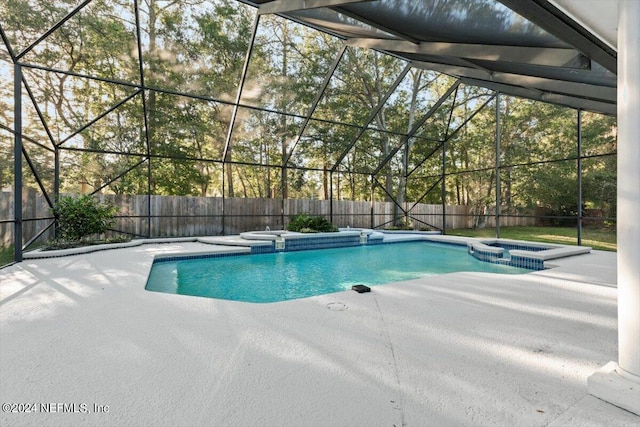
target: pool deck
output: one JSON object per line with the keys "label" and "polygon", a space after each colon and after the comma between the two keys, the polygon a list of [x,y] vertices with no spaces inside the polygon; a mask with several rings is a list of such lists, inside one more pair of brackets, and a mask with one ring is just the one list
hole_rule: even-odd
{"label": "pool deck", "polygon": [[359,426],[640,426],[640,418],[587,394],[587,377],[617,357],[616,254],[601,251],[550,261],[557,268],[521,275],[506,276],[483,273],[456,273],[373,287],[370,293],[345,292],[270,304],[254,304],[151,292],[143,290],[154,255],[230,249],[201,243],[178,242],[138,246],[59,258],[31,260],[0,270],[0,403],[52,404],[57,413],[22,413],[0,413],[0,426],[19,426]]}

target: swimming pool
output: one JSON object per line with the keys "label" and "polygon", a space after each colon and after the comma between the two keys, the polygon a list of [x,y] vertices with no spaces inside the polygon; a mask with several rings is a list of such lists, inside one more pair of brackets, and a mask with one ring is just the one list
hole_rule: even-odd
{"label": "swimming pool", "polygon": [[267,303],[308,297],[346,290],[357,283],[371,286],[414,279],[427,276],[462,271],[470,271],[509,274],[523,274],[532,270],[484,262],[468,255],[466,247],[426,242],[401,243],[291,252],[190,259],[156,260],[153,265],[145,289],[153,291],[257,303]]}

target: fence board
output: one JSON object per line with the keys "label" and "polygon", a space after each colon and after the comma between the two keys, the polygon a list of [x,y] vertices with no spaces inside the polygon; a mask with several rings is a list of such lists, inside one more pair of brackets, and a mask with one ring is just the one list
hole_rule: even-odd
{"label": "fence board", "polygon": [[[394,218],[394,204],[389,202],[334,200],[288,199],[252,198],[231,198],[142,195],[98,195],[100,200],[112,203],[119,207],[114,229],[137,236],[147,237],[149,202],[151,207],[151,237],[202,236],[207,235],[236,234],[249,230],[278,229],[284,228],[292,216],[300,213],[323,216],[329,219],[333,208],[333,223],[339,227],[365,228],[391,226]],[[414,205],[407,203],[404,209],[410,209],[409,216],[415,230],[426,228],[426,223],[438,228],[442,228],[442,206],[425,204]],[[51,216],[46,200],[36,190],[26,189],[23,195],[24,219]],[[446,229],[470,228],[475,221],[467,206],[446,206]],[[13,219],[13,196],[11,192],[0,192],[0,219]],[[536,219],[532,211],[529,217],[519,216],[501,217],[501,226],[534,226]],[[49,224],[49,220],[24,221],[23,234],[25,242]],[[0,244],[6,247],[12,244],[14,224],[9,223],[0,224]],[[495,227],[495,217],[489,213],[486,218],[486,227]],[[40,240],[49,240],[53,238],[53,230],[48,230]],[[119,233],[109,232],[109,237]]]}

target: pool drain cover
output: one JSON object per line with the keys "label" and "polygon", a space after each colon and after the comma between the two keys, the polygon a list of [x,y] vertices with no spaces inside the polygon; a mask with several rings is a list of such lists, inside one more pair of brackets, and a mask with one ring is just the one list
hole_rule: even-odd
{"label": "pool drain cover", "polygon": [[357,285],[353,285],[351,289],[357,292],[360,293],[370,292],[371,290],[369,287],[361,284]]}
{"label": "pool drain cover", "polygon": [[345,304],[337,302],[333,302],[326,305],[326,308],[333,311],[343,311],[347,310],[348,306],[345,305]]}

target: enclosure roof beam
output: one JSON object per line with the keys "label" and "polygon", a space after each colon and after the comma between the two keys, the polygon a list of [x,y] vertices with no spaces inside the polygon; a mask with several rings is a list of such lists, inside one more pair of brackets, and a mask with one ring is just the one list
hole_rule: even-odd
{"label": "enclosure roof beam", "polygon": [[510,95],[540,101],[572,108],[585,110],[615,116],[617,113],[617,107],[615,103],[611,103],[560,94],[546,93],[536,90],[526,88],[520,86],[463,77],[462,82],[469,85],[483,87]]}
{"label": "enclosure roof beam", "polygon": [[437,42],[426,42],[414,43],[404,40],[397,40],[373,38],[352,38],[347,41],[349,45],[365,48],[403,53],[434,55],[438,56],[506,62],[514,62],[539,65],[588,69],[590,65],[589,59],[578,51],[568,48],[548,48],[501,45],[485,45],[461,43]]}
{"label": "enclosure roof beam", "polygon": [[[488,73],[484,71],[464,67],[441,64],[420,62],[415,61],[412,65],[416,67],[442,72],[449,75],[463,79],[465,83],[492,89],[501,85],[508,88],[518,88],[504,91],[519,96],[554,103],[562,104],[567,101],[566,106],[573,108],[581,108],[582,103],[590,106],[586,109],[611,115],[616,113],[616,102],[617,92],[615,87],[593,85],[586,83],[571,82],[554,79],[499,72]],[[519,93],[513,93],[515,89]]]}
{"label": "enclosure roof beam", "polygon": [[347,8],[338,6],[334,8],[335,11],[372,27],[376,29],[404,40],[414,43],[418,43],[421,41],[416,38],[407,34],[403,29],[401,30],[393,28],[384,22],[378,22],[360,15],[352,11]]}
{"label": "enclosure roof beam", "polygon": [[542,94],[542,101],[553,104],[565,106],[576,109],[580,109],[595,112],[602,113],[613,116],[617,116],[617,106],[615,102],[610,103],[594,100],[576,97],[571,97],[559,94],[549,93]]}
{"label": "enclosure roof beam", "polygon": [[564,41],[584,53],[611,72],[617,75],[617,53],[590,32],[568,17],[554,5],[545,0],[498,0],[510,9],[556,37]]}
{"label": "enclosure roof beam", "polygon": [[333,7],[356,3],[368,2],[376,0],[276,0],[264,3],[259,6],[259,15],[282,13],[328,7]]}
{"label": "enclosure roof beam", "polygon": [[452,76],[469,77],[490,80],[493,73],[492,71],[460,66],[449,64],[424,61],[413,61],[412,66],[420,69],[440,72]]}
{"label": "enclosure roof beam", "polygon": [[556,81],[556,80],[505,73],[493,73],[492,81],[500,83],[526,87],[542,91],[600,100],[616,103],[617,97],[617,88],[609,87],[598,86],[582,83]]}
{"label": "enclosure roof beam", "polygon": [[500,72],[489,72],[463,67],[432,63],[424,63],[417,61],[412,64],[418,68],[428,69],[445,73],[457,77],[467,77],[475,79],[487,80],[491,82],[501,83],[525,87],[543,92],[551,92],[612,102],[616,102],[617,96],[617,89],[614,87],[604,86],[578,82],[562,81],[555,79]]}
{"label": "enclosure roof beam", "polygon": [[337,168],[364,133],[368,127],[384,106],[389,98],[394,92],[410,70],[412,65],[407,64],[383,97],[371,112],[366,120],[360,128],[358,132],[349,145],[343,151],[338,159],[332,167],[331,172],[335,172]]}
{"label": "enclosure roof beam", "polygon": [[532,66],[524,64],[519,64],[493,63],[492,70],[476,68],[475,64],[485,64],[481,61],[475,62],[473,66],[465,66],[453,61],[447,61],[448,57],[429,60],[412,59],[412,65],[416,68],[438,71],[449,75],[470,77],[491,80],[492,76],[498,73],[522,76],[537,77],[562,82],[571,82],[588,84],[598,87],[605,87],[616,88],[616,83],[615,79],[611,79],[607,80],[599,77],[604,77],[604,72],[594,74],[593,70],[580,70],[554,67],[538,66]]}

